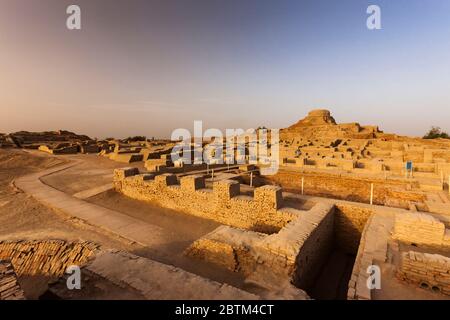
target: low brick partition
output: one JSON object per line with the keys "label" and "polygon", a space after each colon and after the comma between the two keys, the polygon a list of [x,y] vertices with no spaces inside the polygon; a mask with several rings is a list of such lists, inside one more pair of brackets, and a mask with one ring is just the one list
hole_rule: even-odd
{"label": "low brick partition", "polygon": [[204,260],[215,264],[234,272],[240,272],[247,276],[255,271],[256,258],[254,254],[253,249],[257,243],[261,241],[268,236],[265,234],[234,228],[227,226],[220,226],[208,234],[197,240],[186,249],[184,253],[191,257]]}
{"label": "low brick partition", "polygon": [[109,159],[113,160],[113,161],[125,163],[139,162],[143,160],[143,155],[138,153],[115,153],[115,152],[109,154]]}
{"label": "low brick partition", "polygon": [[404,281],[415,284],[425,289],[430,289],[433,291],[440,292],[447,295],[450,295],[450,258],[437,254],[432,254],[410,251],[401,253],[401,258],[400,265],[397,271],[397,277]]}
{"label": "low brick partition", "polygon": [[226,226],[222,226],[193,243],[185,252],[189,256],[202,259],[222,266],[230,270],[239,272],[251,277],[253,281],[261,285],[277,286],[283,283],[293,283],[299,288],[308,290],[332,248],[333,243],[334,213],[334,206],[330,204],[318,204],[309,211],[299,211],[293,221],[288,224],[276,234],[269,235],[233,228]]}
{"label": "low brick partition", "polygon": [[404,213],[396,216],[394,231],[393,237],[398,240],[410,244],[431,247],[450,247],[450,235],[449,231],[441,221],[431,215],[420,213]]}
{"label": "low brick partition", "polygon": [[23,275],[27,276],[40,275],[51,277],[59,277],[63,275],[69,265],[75,265],[82,266],[97,250],[98,246],[90,242],[68,242],[61,240],[25,241],[0,241],[0,260],[10,260],[16,272],[19,277]]}
{"label": "low brick partition", "polygon": [[347,299],[352,300],[371,300],[372,296],[371,289],[366,285],[369,277],[368,268],[373,265],[386,261],[389,234],[391,230],[390,226],[393,222],[394,217],[389,213],[383,213],[379,212],[370,216],[363,230],[358,251],[353,268],[351,277],[348,284]]}
{"label": "low brick partition", "polygon": [[46,152],[51,154],[58,155],[74,154],[78,153],[78,146],[74,145],[75,146],[57,146],[54,148],[52,148],[46,145],[42,145],[37,149],[40,151]]}
{"label": "low brick partition", "polygon": [[131,198],[156,203],[162,206],[204,218],[211,219],[230,226],[266,233],[272,233],[277,232],[293,219],[294,215],[287,211],[279,210],[284,206],[281,187],[271,186],[265,186],[254,189],[254,197],[240,195],[240,183],[233,180],[223,180],[214,182],[212,189],[205,188],[205,177],[197,175],[190,175],[181,177],[179,185],[176,175],[167,173],[157,175],[151,174],[139,174],[139,170],[135,168],[126,168],[114,170],[114,184],[115,190]]}
{"label": "low brick partition", "polygon": [[330,198],[342,200],[366,203],[370,203],[370,196],[371,184],[374,184],[373,204],[384,205],[393,199],[397,204],[394,206],[407,209],[410,202],[422,203],[426,200],[426,196],[420,191],[407,190],[408,185],[412,181],[387,179],[360,175],[357,173],[341,173],[332,171],[328,172],[305,170],[301,172],[297,170],[291,170],[285,167],[281,167],[277,174],[269,176],[264,176],[260,177],[261,181],[266,184],[276,184],[282,186],[283,189],[290,192],[301,192],[302,188],[302,179],[303,177],[304,194],[314,196]]}
{"label": "low brick partition", "polygon": [[318,203],[311,210],[303,212],[294,220],[276,234],[270,235],[257,245],[256,251],[259,257],[265,257],[265,262],[257,266],[260,272],[265,268],[281,277],[288,276],[291,282],[300,288],[308,290],[313,283],[321,267],[330,253],[333,246],[334,236],[334,217],[335,209],[334,205],[323,203]]}
{"label": "low brick partition", "polygon": [[8,261],[4,261],[0,260],[0,300],[24,300],[25,296],[23,291],[20,286],[17,280],[17,276],[15,272],[12,264]]}

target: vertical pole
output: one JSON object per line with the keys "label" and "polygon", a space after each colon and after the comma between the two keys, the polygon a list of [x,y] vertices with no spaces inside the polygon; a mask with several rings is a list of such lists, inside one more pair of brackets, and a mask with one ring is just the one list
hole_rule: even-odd
{"label": "vertical pole", "polygon": [[209,174],[209,164],[207,162],[207,174]]}
{"label": "vertical pole", "polygon": [[212,169],[211,173],[212,171],[212,181],[214,178],[214,169]]}
{"label": "vertical pole", "polygon": [[304,177],[302,177],[301,184],[301,194],[304,195]]}
{"label": "vertical pole", "polygon": [[370,205],[374,204],[373,203],[373,197],[374,185],[375,184],[371,183],[370,199]]}
{"label": "vertical pole", "polygon": [[252,187],[253,183],[253,172],[251,172],[250,175],[250,187]]}

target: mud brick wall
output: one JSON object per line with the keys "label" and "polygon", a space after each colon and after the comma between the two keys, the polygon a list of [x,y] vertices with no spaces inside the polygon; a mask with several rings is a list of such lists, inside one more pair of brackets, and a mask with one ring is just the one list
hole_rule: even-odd
{"label": "mud brick wall", "polygon": [[335,234],[336,246],[343,251],[350,254],[356,254],[359,246],[363,230],[369,218],[374,213],[371,209],[360,206],[356,206],[349,204],[339,203],[336,204],[335,219]]}
{"label": "mud brick wall", "polygon": [[444,224],[437,219],[429,215],[420,213],[404,213],[406,214],[397,215],[396,217],[393,237],[398,240],[410,244],[433,247],[450,246],[449,235]]}
{"label": "mud brick wall", "polygon": [[117,191],[131,198],[156,203],[162,206],[197,216],[214,220],[227,225],[250,230],[267,233],[277,232],[294,218],[292,214],[279,210],[283,205],[283,200],[280,188],[275,186],[265,186],[255,189],[255,196],[251,197],[239,195],[240,188],[238,181],[225,180],[214,182],[212,190],[205,188],[205,182],[203,177],[197,175],[181,177],[179,185],[175,175],[168,173],[155,176],[138,174],[138,169],[115,169],[114,184]]}
{"label": "mud brick wall", "polygon": [[81,145],[80,148],[80,152],[84,154],[97,153],[100,151],[100,147],[97,145]]}
{"label": "mud brick wall", "polygon": [[0,261],[0,300],[24,300],[25,296],[23,291],[20,286],[17,280],[17,276],[12,265],[9,261]]}
{"label": "mud brick wall", "polygon": [[89,242],[80,242],[70,243],[60,240],[47,240],[43,241],[4,241],[0,242],[0,260],[10,260],[18,276],[27,275],[25,276],[42,275],[52,277],[59,277],[63,275],[67,267],[71,265],[77,265],[81,266],[88,261],[89,257],[93,256],[98,247],[94,244]]}
{"label": "mud brick wall", "polygon": [[282,283],[293,283],[299,288],[307,290],[312,284],[331,250],[333,245],[334,211],[333,205],[325,204],[318,204],[309,211],[299,212],[294,220],[276,234],[269,235],[245,230],[222,226],[194,242],[185,252],[189,256],[202,259],[236,272],[240,272],[247,276],[251,276],[253,281],[262,281],[261,285],[278,286]]}
{"label": "mud brick wall", "polygon": [[312,172],[304,173],[280,169],[276,175],[266,176],[260,178],[264,183],[268,184],[272,183],[279,185],[287,191],[294,192],[301,192],[301,181],[304,176],[304,191],[306,195],[318,196],[350,201],[369,203],[370,199],[370,185],[374,182],[374,204],[383,205],[390,199],[398,200],[403,204],[404,208],[408,208],[409,201],[418,202],[423,202],[425,199],[423,194],[409,191],[406,190],[406,182],[380,179],[358,178],[342,175],[330,173],[316,173]]}
{"label": "mud brick wall", "polygon": [[238,229],[227,226],[220,226],[215,230],[194,242],[184,253],[191,257],[201,259],[215,264],[234,272],[240,272],[247,276],[255,271],[256,261],[256,256],[253,251],[254,245],[264,239],[267,235],[260,233]]}
{"label": "mud brick wall", "polygon": [[434,291],[439,291],[444,294],[450,295],[450,258],[441,255],[416,252],[412,251],[401,253],[400,267],[397,271],[397,277],[402,280],[418,285],[423,288],[430,289]]}
{"label": "mud brick wall", "polygon": [[369,276],[367,272],[368,267],[374,264],[374,261],[385,261],[387,253],[387,239],[389,238],[390,232],[389,228],[385,227],[386,223],[386,219],[394,219],[388,215],[378,213],[369,216],[361,236],[360,243],[350,279],[348,285],[347,299],[352,300],[356,299],[361,300],[371,300],[371,291],[367,286],[367,280]]}
{"label": "mud brick wall", "polygon": [[270,272],[279,276],[280,279],[287,277],[299,288],[307,290],[311,286],[332,248],[333,244],[334,212],[334,205],[319,203],[310,210],[299,215],[295,220],[291,222],[278,233],[268,236],[257,244],[256,248],[258,259],[258,266],[259,272]]}

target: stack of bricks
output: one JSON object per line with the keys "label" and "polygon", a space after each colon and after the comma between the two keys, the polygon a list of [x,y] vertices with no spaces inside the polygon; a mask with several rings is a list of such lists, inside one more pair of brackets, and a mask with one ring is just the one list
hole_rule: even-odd
{"label": "stack of bricks", "polygon": [[405,243],[419,245],[435,247],[439,247],[448,245],[448,241],[447,241],[445,225],[437,219],[427,214],[417,213],[406,213],[396,216],[394,231],[394,238]]}
{"label": "stack of bricks", "polygon": [[82,266],[94,254],[98,247],[94,244],[89,242],[80,242],[70,243],[60,240],[49,240],[45,241],[0,241],[0,260],[10,260],[14,267],[18,276],[27,275],[41,275],[55,277],[59,277],[63,275],[67,267],[73,265]]}
{"label": "stack of bricks", "polygon": [[12,264],[8,261],[0,261],[0,300],[25,300],[25,296],[23,291],[20,286],[17,280],[17,277]]}
{"label": "stack of bricks", "polygon": [[450,258],[441,255],[416,252],[412,251],[402,253],[401,258],[400,266],[397,272],[397,277],[402,280],[411,283],[419,285],[420,287],[430,289],[450,296]]}

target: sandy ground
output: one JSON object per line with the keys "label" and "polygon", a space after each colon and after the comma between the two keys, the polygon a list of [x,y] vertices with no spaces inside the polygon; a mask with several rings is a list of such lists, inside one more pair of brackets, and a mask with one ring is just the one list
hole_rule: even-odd
{"label": "sandy ground", "polygon": [[[164,230],[164,237],[170,240],[167,245],[155,251],[139,245],[133,244],[97,228],[72,219],[62,212],[50,209],[14,187],[11,182],[16,178],[23,175],[43,170],[72,161],[79,161],[77,165],[71,168],[42,178],[43,182],[57,189],[72,195],[79,192],[107,184],[112,182],[113,169],[130,165],[115,162],[103,157],[99,157],[95,155],[85,155],[55,156],[35,151],[26,151],[14,149],[0,149],[0,240],[42,239],[85,240],[100,244],[104,248],[114,248],[123,250],[164,263],[174,265],[188,271],[213,280],[226,283],[243,288],[244,284],[242,276],[211,264],[184,256],[183,251],[195,240],[219,226],[216,222],[184,214],[124,197],[111,190],[88,199],[92,203],[106,207],[137,218],[147,223],[159,226]],[[131,164],[143,169],[141,164]],[[33,292],[33,296],[39,295]]]}
{"label": "sandy ground", "polygon": [[31,154],[23,150],[11,149],[0,149],[0,240],[29,239],[60,239],[72,241],[77,240],[86,240],[94,242],[106,247],[134,250],[139,248],[123,242],[80,222],[73,221],[61,212],[57,212],[42,205],[31,197],[14,188],[11,183],[14,178],[30,173],[42,170],[65,163],[66,160],[48,155],[44,153],[35,153]]}

